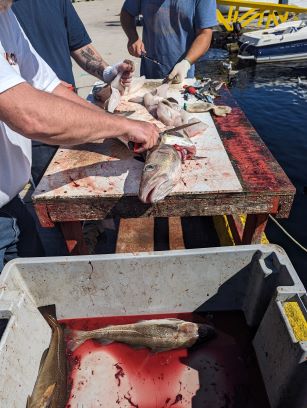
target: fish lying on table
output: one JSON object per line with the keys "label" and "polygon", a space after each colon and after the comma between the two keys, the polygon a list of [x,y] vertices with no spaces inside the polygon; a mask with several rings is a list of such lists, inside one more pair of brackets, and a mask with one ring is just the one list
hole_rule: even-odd
{"label": "fish lying on table", "polygon": [[86,341],[90,339],[94,339],[104,344],[115,342],[124,343],[136,348],[148,348],[155,352],[159,352],[172,350],[180,348],[187,348],[193,346],[198,342],[202,342],[212,338],[215,334],[215,330],[211,326],[204,324],[199,324],[172,318],[158,319],[137,322],[134,324],[118,325],[110,326],[92,331],[68,331],[68,348],[73,351],[80,346]]}
{"label": "fish lying on table", "polygon": [[192,159],[196,152],[196,148],[193,142],[183,133],[176,132],[175,134],[165,134],[160,138],[160,142],[147,153],[144,167],[142,173],[138,197],[144,203],[150,204],[155,203],[165,198],[174,188],[181,179],[182,171],[182,162],[187,159]]}
{"label": "fish lying on table", "polygon": [[[158,87],[152,91],[147,93],[142,97],[133,98],[129,100],[131,102],[143,104],[149,113],[154,117],[164,124],[164,125],[174,127],[186,124],[192,120],[196,121],[197,119],[190,117],[185,110],[181,108],[177,101],[173,98],[167,98],[167,93],[169,89],[169,84],[165,83]],[[198,125],[197,130],[198,130],[196,134],[194,128],[194,135],[198,134],[206,130],[208,126],[202,122]]]}
{"label": "fish lying on table", "polygon": [[45,317],[52,330],[52,334],[49,347],[43,354],[36,382],[31,396],[28,397],[26,408],[65,408],[67,400],[67,379],[66,356],[64,337],[63,330],[56,320],[56,319],[49,315]]}

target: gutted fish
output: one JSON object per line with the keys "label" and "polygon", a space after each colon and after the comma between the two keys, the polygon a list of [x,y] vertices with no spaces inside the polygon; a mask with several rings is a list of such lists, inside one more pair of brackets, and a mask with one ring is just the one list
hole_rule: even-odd
{"label": "gutted fish", "polygon": [[212,104],[213,103],[203,102],[195,102],[197,103],[188,104],[187,109],[186,107],[187,112],[194,113],[198,113],[210,111],[212,110],[215,115],[218,116],[225,116],[230,113],[231,113],[232,109],[228,106],[224,106],[220,105],[220,106]]}
{"label": "gutted fish", "polygon": [[175,108],[174,108],[173,104],[170,103],[166,100],[162,100],[162,101],[158,103],[157,108],[156,115],[158,120],[159,120],[165,125],[174,127],[179,126],[183,124],[182,118],[179,110]]}
{"label": "gutted fish", "polygon": [[66,356],[63,331],[56,319],[48,315],[46,318],[52,330],[52,334],[49,348],[44,353],[41,362],[36,382],[31,397],[29,395],[27,402],[26,408],[65,408],[67,400],[67,379]]}
{"label": "gutted fish", "polygon": [[146,77],[144,76],[140,76],[142,77],[133,78],[130,85],[126,88],[125,93],[125,95],[131,95],[137,92],[144,86],[146,79]]}
{"label": "gutted fish", "polygon": [[190,124],[196,123],[194,125],[190,126],[184,130],[184,134],[189,138],[192,138],[196,136],[201,134],[207,130],[209,126],[206,124],[200,121],[199,121],[195,118],[190,118],[188,121],[189,125]]}
{"label": "gutted fish", "polygon": [[212,327],[204,324],[198,324],[191,322],[187,322],[182,320],[169,318],[170,319],[160,319],[143,321],[133,324],[110,326],[92,331],[71,331],[67,334],[70,338],[68,341],[68,346],[72,351],[84,343],[87,339],[95,339],[105,344],[116,342],[124,343],[137,348],[143,347],[148,348],[155,352],[169,351],[174,349],[191,347],[199,341],[205,341],[214,336],[215,332]]}

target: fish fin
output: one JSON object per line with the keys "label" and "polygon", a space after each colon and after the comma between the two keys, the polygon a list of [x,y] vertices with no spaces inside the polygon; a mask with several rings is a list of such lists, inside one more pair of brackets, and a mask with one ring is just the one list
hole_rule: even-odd
{"label": "fish fin", "polygon": [[56,383],[49,385],[48,387],[42,396],[42,397],[38,404],[37,408],[49,408],[55,391],[56,385]]}
{"label": "fish fin", "polygon": [[156,347],[158,348],[151,348],[151,351],[153,354],[160,353],[172,350],[172,348],[160,348]]}
{"label": "fish fin", "polygon": [[32,397],[28,396],[26,406],[26,408],[30,408],[31,406],[31,402],[32,404],[31,399],[31,398]]}
{"label": "fish fin", "polygon": [[43,366],[47,356],[49,349],[48,347],[46,350],[45,349],[42,355],[39,367],[38,376]]}
{"label": "fish fin", "polygon": [[87,332],[77,330],[73,330],[66,328],[65,331],[65,336],[68,350],[72,352],[74,351],[86,341],[88,339],[85,337],[85,333]]}
{"label": "fish fin", "polygon": [[112,340],[102,338],[96,339],[93,340],[103,345],[107,345],[113,343],[114,341]]}

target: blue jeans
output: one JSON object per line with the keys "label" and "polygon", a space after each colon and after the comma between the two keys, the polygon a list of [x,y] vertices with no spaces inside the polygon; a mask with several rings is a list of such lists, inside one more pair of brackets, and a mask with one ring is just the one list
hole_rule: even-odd
{"label": "blue jeans", "polygon": [[38,234],[34,220],[24,204],[20,198],[17,196],[12,200],[0,209],[0,274],[6,262],[18,257],[29,257],[44,256],[44,250]]}

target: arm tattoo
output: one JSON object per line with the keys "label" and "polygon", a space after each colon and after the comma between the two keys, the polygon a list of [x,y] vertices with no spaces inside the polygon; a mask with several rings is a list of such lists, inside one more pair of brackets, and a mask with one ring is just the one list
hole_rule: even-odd
{"label": "arm tattoo", "polygon": [[107,65],[100,55],[94,51],[91,47],[87,46],[78,51],[78,55],[79,57],[77,61],[87,72],[101,79],[103,78],[103,73],[104,69]]}

